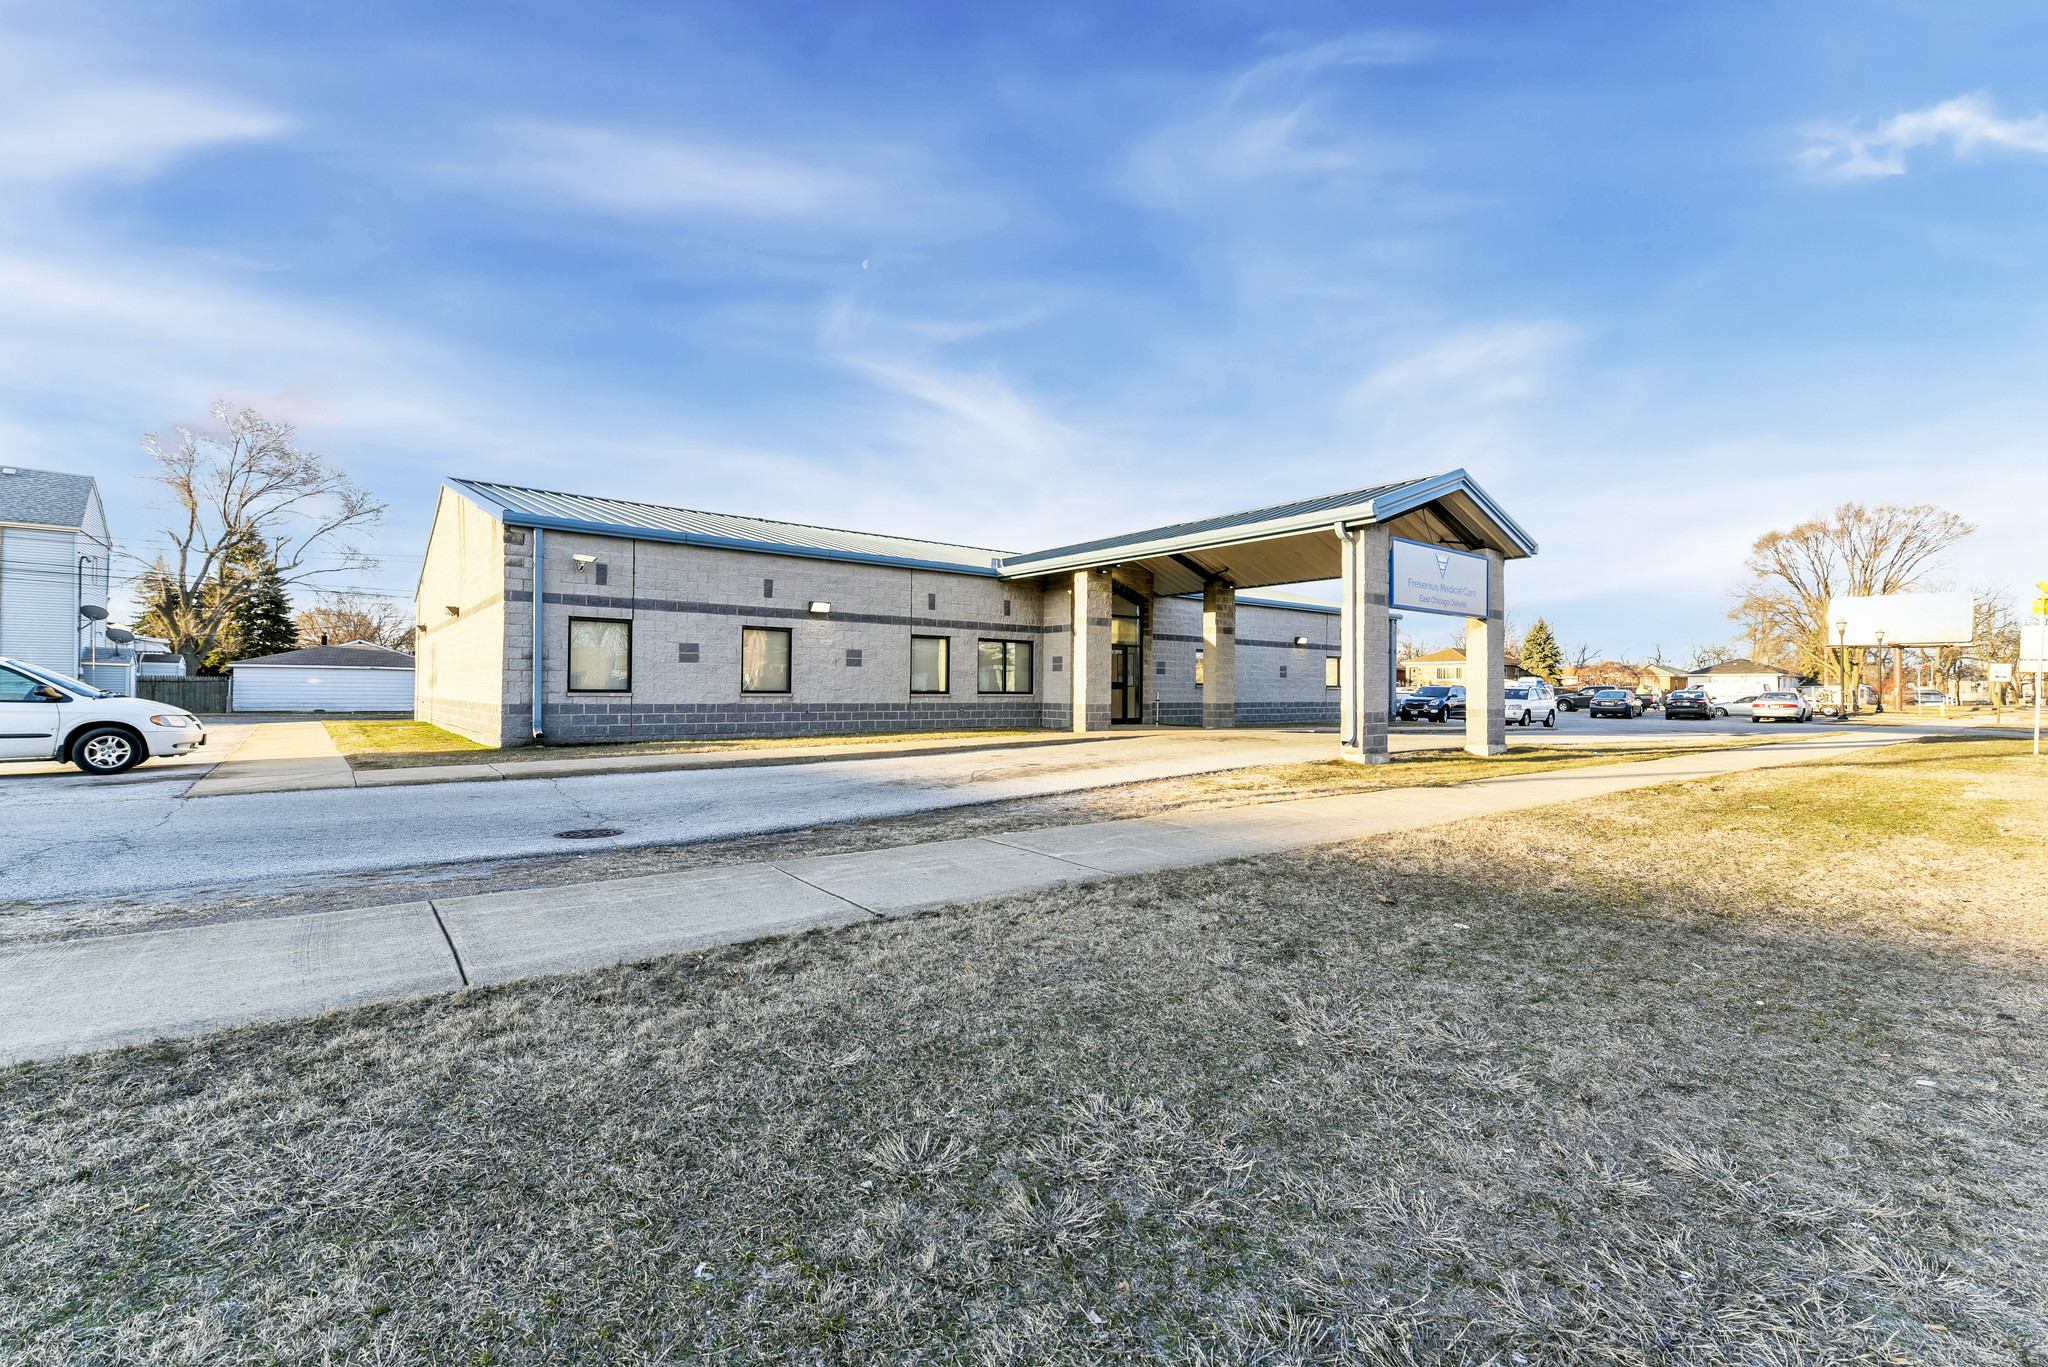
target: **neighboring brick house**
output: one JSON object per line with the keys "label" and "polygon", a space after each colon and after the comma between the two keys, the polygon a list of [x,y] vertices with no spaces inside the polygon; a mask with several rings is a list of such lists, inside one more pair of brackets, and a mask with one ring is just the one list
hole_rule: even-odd
{"label": "neighboring brick house", "polygon": [[[1398,667],[1399,683],[1404,690],[1431,685],[1467,686],[1467,653],[1462,649],[1448,648],[1402,661]],[[1521,677],[1519,656],[1513,654],[1506,654],[1503,679]]]}
{"label": "neighboring brick house", "polygon": [[1566,675],[1562,682],[1567,688],[1594,687],[1607,687],[1636,689],[1644,680],[1636,667],[1620,661],[1604,660],[1585,665]]}

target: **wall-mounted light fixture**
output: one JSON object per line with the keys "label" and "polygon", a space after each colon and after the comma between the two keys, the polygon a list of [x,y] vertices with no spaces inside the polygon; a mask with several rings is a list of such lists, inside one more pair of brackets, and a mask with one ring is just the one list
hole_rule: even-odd
{"label": "wall-mounted light fixture", "polygon": [[588,568],[596,560],[597,556],[585,554],[574,554],[572,559],[578,572]]}
{"label": "wall-mounted light fixture", "polygon": [[829,614],[832,610],[831,602],[820,600],[811,600],[808,605],[810,613],[817,614]]}
{"label": "wall-mounted light fixture", "polygon": [[1294,640],[1295,647],[1306,647],[1309,643],[1309,639],[1305,636],[1297,636]]}
{"label": "wall-mounted light fixture", "polygon": [[461,614],[459,606],[450,605],[445,607],[446,614],[451,617],[457,617]]}

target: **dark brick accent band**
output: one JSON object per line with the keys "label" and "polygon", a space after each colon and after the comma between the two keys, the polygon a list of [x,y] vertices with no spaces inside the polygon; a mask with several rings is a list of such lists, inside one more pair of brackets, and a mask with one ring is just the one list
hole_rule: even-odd
{"label": "dark brick accent band", "polygon": [[[967,630],[1053,634],[1068,628],[1020,623],[1011,618],[991,621],[845,612],[813,613],[801,608],[770,607],[757,603],[741,605],[588,594],[566,594],[550,592],[543,596],[546,605],[685,614],[750,617],[760,619],[818,620],[906,626],[940,627]],[[533,594],[526,590],[512,590],[505,595],[506,601],[531,603]]]}
{"label": "dark brick accent band", "polygon": [[762,701],[733,703],[556,702],[548,707],[545,738],[549,744],[583,744],[710,737],[775,737],[868,732],[996,728],[1030,729],[1046,724],[1037,699],[1023,698],[964,702],[911,701],[888,703]]}

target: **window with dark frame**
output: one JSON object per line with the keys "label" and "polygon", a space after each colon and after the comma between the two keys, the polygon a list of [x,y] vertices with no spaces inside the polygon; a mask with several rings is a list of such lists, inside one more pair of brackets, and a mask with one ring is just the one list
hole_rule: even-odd
{"label": "window with dark frame", "polygon": [[567,688],[569,692],[599,692],[622,693],[631,691],[631,622],[626,620],[573,618],[569,620],[569,639]]}
{"label": "window with dark frame", "polygon": [[941,694],[949,692],[949,679],[948,675],[950,638],[941,636],[912,636],[911,641],[911,658],[910,693],[915,694]]}
{"label": "window with dark frame", "polygon": [[978,643],[978,692],[986,694],[1027,694],[1033,691],[1032,677],[1033,643],[1020,641],[983,640]]}
{"label": "window with dark frame", "polygon": [[742,693],[789,693],[791,689],[791,630],[786,628],[745,627],[742,640]]}

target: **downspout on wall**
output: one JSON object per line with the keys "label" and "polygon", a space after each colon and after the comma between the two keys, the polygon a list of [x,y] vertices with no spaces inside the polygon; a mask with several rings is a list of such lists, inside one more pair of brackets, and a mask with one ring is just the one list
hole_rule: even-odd
{"label": "downspout on wall", "polygon": [[536,527],[534,531],[532,614],[532,701],[531,724],[533,740],[540,742],[544,733],[544,693],[543,628],[544,545],[545,529]]}

